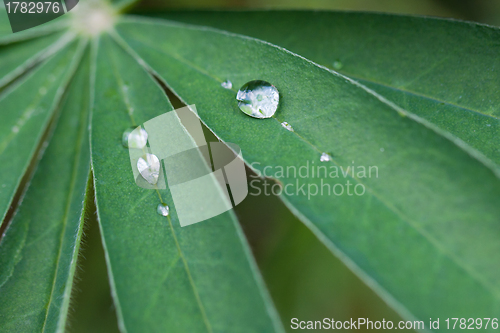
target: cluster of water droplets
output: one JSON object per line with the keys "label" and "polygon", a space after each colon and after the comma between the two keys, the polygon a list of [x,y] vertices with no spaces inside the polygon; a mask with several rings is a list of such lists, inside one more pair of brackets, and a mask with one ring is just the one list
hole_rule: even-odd
{"label": "cluster of water droplets", "polygon": [[[241,111],[247,115],[261,119],[270,118],[277,112],[279,101],[279,93],[276,87],[268,82],[261,80],[253,80],[243,85],[237,93],[236,100]],[[323,153],[320,157],[320,162],[327,162],[332,160],[332,157],[327,153]],[[294,131],[293,127],[288,122],[285,121],[281,123],[282,127],[293,133]],[[231,89],[232,85],[231,81],[227,80],[221,83],[221,86],[227,89]],[[339,70],[343,67],[339,60],[333,63],[335,69]]]}
{"label": "cluster of water droplets", "polygon": [[[141,176],[151,185],[156,185],[159,179],[161,168],[161,163],[156,155],[146,152],[146,147],[148,139],[148,133],[141,127],[132,127],[125,130],[122,136],[122,144],[125,148],[144,149],[144,155],[139,158],[136,165]],[[169,216],[169,206],[163,202],[157,205],[157,213],[163,216]]]}
{"label": "cluster of water droplets", "polygon": [[[270,118],[277,112],[279,101],[279,93],[276,87],[268,82],[261,80],[253,80],[243,85],[237,93],[236,99],[239,107],[242,112],[249,116],[262,119],[266,118]],[[150,184],[156,185],[159,179],[161,168],[161,164],[157,156],[145,151],[148,139],[148,133],[141,127],[131,127],[124,131],[122,138],[122,143],[125,148],[144,149],[144,155],[137,160],[137,168],[141,176]],[[157,214],[164,216],[169,216],[169,206],[162,202],[157,205]],[[320,162],[327,162],[333,160],[329,154],[324,152],[320,157]],[[232,89],[232,83],[229,79],[220,84],[224,89]],[[294,132],[293,127],[285,121],[280,124],[290,132]],[[342,68],[341,62],[334,62],[334,69]]]}

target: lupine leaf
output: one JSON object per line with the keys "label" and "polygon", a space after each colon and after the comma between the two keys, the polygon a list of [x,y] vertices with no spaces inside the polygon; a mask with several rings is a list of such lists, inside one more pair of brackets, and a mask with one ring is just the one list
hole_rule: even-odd
{"label": "lupine leaf", "polygon": [[[133,57],[108,36],[103,36],[95,45],[95,98],[93,106],[91,145],[98,214],[114,300],[116,305],[120,328],[123,332],[164,331],[171,330],[177,332],[270,332],[281,331],[281,325],[271,302],[268,297],[241,230],[233,214],[228,212],[206,221],[182,228],[179,223],[169,189],[157,191],[138,187],[133,177],[128,150],[121,145],[122,133],[131,126],[137,126],[150,119],[173,109],[160,87]],[[166,218],[155,211],[160,202],[159,195],[170,207],[170,215]],[[165,139],[181,143],[183,138],[167,133]]]}
{"label": "lupine leaf", "polygon": [[40,162],[24,198],[0,243],[0,331],[5,332],[64,332],[84,222],[84,207],[82,203],[86,197],[86,188],[89,183],[90,167],[90,159],[88,129],[89,107],[89,58],[87,55],[70,86],[61,108],[61,115],[51,140]]}
{"label": "lupine leaf", "polygon": [[[117,26],[118,33],[150,70],[155,72],[186,104],[195,104],[202,120],[222,140],[239,144],[246,162],[258,172],[266,172],[266,176],[276,179],[288,191],[280,196],[293,212],[306,223],[331,250],[336,253],[372,287],[404,316],[428,321],[428,317],[498,317],[500,294],[499,274],[500,246],[499,210],[500,182],[497,174],[475,151],[444,131],[373,94],[359,84],[278,47],[258,40],[208,28],[150,19],[124,18]],[[280,106],[274,118],[261,120],[248,117],[239,110],[235,99],[237,89],[248,81],[257,79],[272,82],[280,92]],[[327,166],[327,177],[311,176],[311,166]],[[309,164],[309,177],[295,175],[286,168],[297,170]],[[233,82],[233,90],[222,88],[221,83],[227,79]],[[355,166],[355,174],[342,175],[342,170]],[[329,153],[331,161],[320,162],[321,153]],[[296,131],[290,132],[281,125],[286,120]],[[343,195],[327,194],[328,186],[338,194],[343,189]],[[280,166],[286,171],[280,175]]]}
{"label": "lupine leaf", "polygon": [[235,12],[211,11],[207,12],[178,12],[153,15],[200,25],[205,25],[258,38],[278,45],[354,79],[411,112],[427,120],[469,144],[499,166],[500,162],[500,98],[496,91],[499,83],[500,61],[498,56],[500,29],[479,24],[454,20],[367,13],[306,11],[241,11]]}

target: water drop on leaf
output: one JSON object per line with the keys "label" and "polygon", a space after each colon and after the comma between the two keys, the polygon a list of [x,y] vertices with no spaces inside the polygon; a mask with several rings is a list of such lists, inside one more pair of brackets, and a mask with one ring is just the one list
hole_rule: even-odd
{"label": "water drop on leaf", "polygon": [[169,207],[168,205],[164,203],[159,203],[157,207],[157,213],[160,215],[164,216],[168,216],[169,214]]}
{"label": "water drop on leaf", "polygon": [[223,82],[222,81],[221,85],[223,88],[228,89],[232,89],[232,82],[229,80],[227,80]]}
{"label": "water drop on leaf", "polygon": [[145,147],[147,142],[148,136],[147,132],[143,129],[139,127],[131,127],[124,131],[123,135],[122,136],[122,145],[126,148],[134,148],[141,149]]}
{"label": "water drop on leaf", "polygon": [[293,132],[294,131],[291,125],[286,122],[282,122],[281,125],[286,129],[289,131]]}
{"label": "water drop on leaf", "polygon": [[146,154],[137,161],[137,167],[139,172],[145,180],[149,183],[153,185],[157,183],[159,178],[160,166],[160,162],[157,156],[153,154]]}
{"label": "water drop on leaf", "polygon": [[320,162],[326,162],[331,160],[331,156],[328,154],[324,152],[324,154],[323,152],[320,158]]}
{"label": "water drop on leaf", "polygon": [[276,87],[265,81],[259,80],[254,80],[243,85],[238,92],[236,98],[239,101],[238,106],[247,115],[257,118],[269,118],[273,116],[278,108],[279,98],[279,93]]}

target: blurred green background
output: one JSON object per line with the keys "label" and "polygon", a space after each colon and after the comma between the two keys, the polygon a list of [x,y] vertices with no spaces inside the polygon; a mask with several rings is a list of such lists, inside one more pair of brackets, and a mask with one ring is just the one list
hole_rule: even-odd
{"label": "blurred green background", "polygon": [[404,14],[425,15],[445,17],[474,21],[494,25],[500,25],[500,0],[494,0],[144,0],[136,7],[140,9],[222,9],[312,9],[335,10],[372,11],[391,13]]}
{"label": "blurred green background", "polygon": [[[331,254],[301,222],[296,219],[276,197],[249,196],[235,210],[243,227],[262,273],[287,330],[293,332],[290,328],[290,320],[295,317],[304,320],[321,320],[326,317],[341,320],[363,317],[373,321],[385,319],[396,322],[402,319],[389,307],[339,260]],[[469,20],[500,26],[500,0],[290,0],[145,0],[138,5],[138,10],[199,9],[257,9],[261,8],[354,10],[438,16]],[[87,216],[83,250],[79,260],[78,279],[74,291],[68,328],[68,332],[117,332],[116,315],[110,293],[104,256],[94,207]]]}

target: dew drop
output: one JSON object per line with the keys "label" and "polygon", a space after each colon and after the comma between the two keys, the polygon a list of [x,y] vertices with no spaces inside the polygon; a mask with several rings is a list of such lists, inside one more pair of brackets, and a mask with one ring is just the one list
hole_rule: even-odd
{"label": "dew drop", "polygon": [[323,152],[320,158],[320,162],[327,162],[331,160],[331,156],[328,154],[324,152]]}
{"label": "dew drop", "polygon": [[169,214],[169,206],[167,204],[163,203],[159,203],[157,207],[157,213],[160,215],[164,216],[168,216]]}
{"label": "dew drop", "polygon": [[265,81],[259,80],[254,80],[245,84],[239,89],[236,98],[239,101],[238,106],[247,115],[257,118],[269,118],[273,116],[278,108],[279,98],[279,93],[276,87]]}
{"label": "dew drop", "polygon": [[286,122],[282,122],[281,124],[283,127],[289,131],[293,132],[294,131],[291,125],[290,124]]}
{"label": "dew drop", "polygon": [[47,93],[47,89],[44,87],[40,87],[39,92],[39,94],[43,96],[44,95]]}
{"label": "dew drop", "polygon": [[146,181],[154,186],[158,182],[160,170],[160,162],[157,156],[153,154],[146,154],[137,161],[137,167],[139,172]]}
{"label": "dew drop", "polygon": [[343,64],[340,61],[336,60],[338,61],[334,61],[333,64],[333,68],[336,70],[340,70],[343,68]]}
{"label": "dew drop", "polygon": [[384,148],[380,148],[380,152],[384,152],[386,150]]}
{"label": "dew drop", "polygon": [[228,89],[232,89],[232,82],[229,80],[227,80],[223,82],[222,81],[221,85],[223,88]]}
{"label": "dew drop", "polygon": [[126,148],[134,148],[141,149],[145,147],[147,142],[148,136],[147,132],[142,128],[138,127],[131,127],[124,131],[122,138],[122,145]]}

